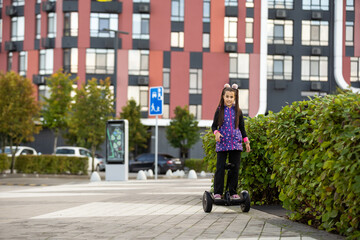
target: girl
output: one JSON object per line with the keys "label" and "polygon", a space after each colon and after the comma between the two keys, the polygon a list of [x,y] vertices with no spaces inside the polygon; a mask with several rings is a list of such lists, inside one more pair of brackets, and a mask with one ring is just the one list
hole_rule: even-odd
{"label": "girl", "polygon": [[224,187],[224,182],[225,166],[227,157],[229,154],[229,161],[234,167],[228,170],[228,180],[230,195],[232,199],[239,199],[240,197],[237,193],[238,175],[240,164],[240,154],[243,149],[242,145],[242,141],[244,141],[246,145],[246,151],[250,153],[250,144],[245,130],[242,112],[239,107],[238,96],[238,86],[234,83],[231,88],[229,84],[225,84],[222,93],[219,105],[215,113],[212,128],[215,136],[216,142],[217,162],[214,183],[214,199],[221,199]]}

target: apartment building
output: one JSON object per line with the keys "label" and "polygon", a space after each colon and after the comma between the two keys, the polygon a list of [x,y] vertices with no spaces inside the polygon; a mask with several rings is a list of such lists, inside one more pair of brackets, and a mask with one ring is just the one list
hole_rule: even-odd
{"label": "apartment building", "polygon": [[[154,119],[148,115],[149,87],[164,86],[164,113],[159,122],[160,126],[167,126],[176,106],[188,105],[190,112],[194,114],[203,128],[210,125],[220,97],[220,91],[225,83],[238,83],[240,91],[239,102],[244,113],[251,117],[271,111],[277,112],[286,104],[313,96],[334,93],[338,87],[345,88],[352,87],[353,91],[359,91],[360,83],[360,0],[267,0],[127,0],[117,1],[83,0],[0,0],[0,71],[15,71],[33,81],[39,100],[49,92],[44,79],[61,68],[79,78],[76,84],[81,85],[93,77],[100,79],[110,77],[116,100],[117,116],[128,99],[135,99],[141,107],[143,122],[154,127]],[[47,152],[46,144],[50,135],[45,133],[39,135],[33,146],[44,148],[43,153]],[[202,157],[201,141],[190,152],[190,157]],[[165,141],[160,141],[160,148],[167,152],[176,153]],[[165,139],[164,127],[159,132],[160,138]]]}

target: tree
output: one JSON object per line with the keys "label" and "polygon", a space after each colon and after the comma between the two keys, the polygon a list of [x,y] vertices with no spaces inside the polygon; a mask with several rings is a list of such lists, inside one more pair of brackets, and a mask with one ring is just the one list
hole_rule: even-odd
{"label": "tree", "polygon": [[196,121],[194,115],[189,113],[187,105],[182,108],[177,106],[174,111],[175,117],[170,123],[170,124],[166,129],[166,136],[171,145],[176,148],[180,148],[180,157],[185,159],[188,155],[188,150],[200,139],[199,132],[200,128],[198,126],[198,121]]}
{"label": "tree", "polygon": [[133,99],[128,101],[126,106],[122,107],[122,111],[120,114],[120,118],[123,119],[127,119],[129,122],[129,152],[132,152],[135,156],[138,154],[139,148],[147,148],[147,142],[150,134],[148,133],[147,128],[142,124],[140,120],[141,116],[140,109],[140,105],[137,105],[135,99],[134,101]]}
{"label": "tree", "polygon": [[92,153],[92,171],[94,171],[94,163],[95,151],[105,141],[106,125],[107,121],[112,115],[114,111],[113,106],[114,99],[113,98],[113,94],[110,89],[110,78],[106,78],[105,80],[100,80],[100,85],[96,84],[98,79],[94,78],[89,81],[87,85],[83,85],[81,88],[76,90],[75,102],[71,108],[71,114],[69,120],[69,134],[65,136],[71,141],[79,146],[90,148]]}
{"label": "tree", "polygon": [[[9,72],[5,74],[0,73],[0,134],[2,137],[4,142],[7,142],[10,147],[12,154],[11,169],[11,173],[13,173],[15,164],[15,155],[17,148],[22,142],[34,140],[34,134],[40,132],[40,126],[36,125],[36,121],[39,121],[39,116],[40,108],[39,104],[34,97],[34,88],[31,81],[21,76],[14,72]],[[15,149],[11,148],[15,145]]]}
{"label": "tree", "polygon": [[43,118],[43,126],[47,127],[53,131],[54,135],[54,147],[53,151],[55,152],[57,145],[57,141],[61,130],[66,129],[68,120],[70,107],[72,99],[71,94],[73,87],[74,80],[70,79],[71,74],[67,74],[60,70],[59,70],[46,80],[47,85],[50,89],[51,97],[44,97],[44,108],[42,112]]}

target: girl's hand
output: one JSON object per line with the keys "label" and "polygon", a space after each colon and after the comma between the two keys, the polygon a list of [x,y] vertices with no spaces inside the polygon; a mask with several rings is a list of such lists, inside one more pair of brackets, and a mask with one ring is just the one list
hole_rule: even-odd
{"label": "girl's hand", "polygon": [[218,142],[220,142],[220,137],[224,137],[223,136],[219,131],[217,132],[216,132],[215,136],[215,140]]}
{"label": "girl's hand", "polygon": [[245,143],[246,145],[246,152],[250,152],[251,150],[250,146],[250,142],[249,141]]}

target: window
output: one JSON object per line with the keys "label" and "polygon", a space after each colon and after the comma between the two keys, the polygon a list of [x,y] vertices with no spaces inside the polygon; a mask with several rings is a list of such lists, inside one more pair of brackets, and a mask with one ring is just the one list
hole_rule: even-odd
{"label": "window", "polygon": [[353,11],[354,9],[354,0],[346,0],[346,10],[349,11]]}
{"label": "window", "polygon": [[27,68],[27,52],[23,51],[22,50],[19,54],[19,75],[24,76],[26,76]]}
{"label": "window", "polygon": [[133,39],[149,39],[149,21],[150,15],[148,14],[140,14],[134,13],[133,16]]}
{"label": "window", "polygon": [[203,33],[203,42],[202,47],[205,48],[210,48],[210,34],[208,33]]}
{"label": "window", "polygon": [[246,31],[245,42],[248,43],[253,43],[253,25],[254,19],[252,18],[246,18]]}
{"label": "window", "polygon": [[292,78],[292,56],[272,55],[268,55],[267,62],[267,79],[280,80],[291,80]]}
{"label": "window", "polygon": [[41,102],[45,101],[45,98],[49,98],[51,96],[51,92],[49,87],[46,85],[39,85],[38,89],[39,93],[39,99],[37,99]]}
{"label": "window", "polygon": [[291,20],[279,20],[269,19],[268,22],[268,44],[287,44],[291,45],[293,42],[293,21]]}
{"label": "window", "polygon": [[12,70],[13,55],[13,53],[11,52],[8,53],[7,64],[7,70],[8,72]]}
{"label": "window", "polygon": [[64,71],[68,72],[69,73],[77,73],[78,71],[78,49],[76,48],[72,48],[70,49],[64,49]]}
{"label": "window", "polygon": [[204,0],[203,3],[203,22],[210,22],[210,6],[211,8],[210,0]]}
{"label": "window", "polygon": [[249,78],[249,54],[242,54],[234,53],[230,53],[229,55],[230,67],[229,74],[229,78]]}
{"label": "window", "polygon": [[271,9],[293,9],[293,0],[268,0],[268,8]]}
{"label": "window", "polygon": [[36,39],[40,39],[41,37],[41,14],[37,14],[36,17]]}
{"label": "window", "polygon": [[302,6],[303,10],[322,10],[326,11],[329,10],[329,0],[303,0],[302,2]]}
{"label": "window", "polygon": [[0,0],[0,8],[4,7],[3,6],[3,0]]}
{"label": "window", "polygon": [[163,71],[163,83],[164,93],[170,93],[170,69],[168,68],[164,68]]}
{"label": "window", "polygon": [[118,16],[117,14],[97,13],[91,13],[90,18],[90,36],[93,37],[105,37],[109,38],[110,37],[114,37],[114,32],[110,31],[106,31],[102,30],[105,28],[107,29],[118,30]]}
{"label": "window", "polygon": [[249,90],[247,89],[239,89],[239,106],[243,113],[244,114],[248,114],[249,104]]}
{"label": "window", "polygon": [[189,93],[192,94],[201,94],[202,92],[202,70],[200,69],[190,69],[189,78]]}
{"label": "window", "polygon": [[199,120],[201,120],[201,117],[202,105],[189,105],[189,113],[194,115],[195,118]]}
{"label": "window", "polygon": [[25,2],[25,0],[12,0],[12,6],[24,6]]}
{"label": "window", "polygon": [[78,13],[76,12],[68,12],[64,13],[64,36],[69,36],[74,37],[78,36]]}
{"label": "window", "polygon": [[171,21],[184,21],[184,0],[172,0],[171,3]]}
{"label": "window", "polygon": [[346,22],[345,40],[345,45],[348,46],[353,46],[354,44],[354,22]]}
{"label": "window", "polygon": [[54,63],[53,54],[53,49],[42,49],[44,50],[40,50],[40,56],[39,73],[40,75],[51,74],[53,73],[53,61]]}
{"label": "window", "polygon": [[23,41],[24,39],[24,17],[15,17],[11,18],[11,41]]}
{"label": "window", "polygon": [[237,21],[238,21],[237,17],[225,17],[224,20],[224,41],[227,42],[237,42]]}
{"label": "window", "polygon": [[171,32],[171,47],[182,48],[184,48],[184,32]]}
{"label": "window", "polygon": [[225,6],[238,6],[238,4],[237,0],[225,0]]}
{"label": "window", "polygon": [[134,99],[139,106],[140,104],[140,110],[143,111],[148,111],[148,95],[149,87],[145,86],[128,86],[128,99]]}
{"label": "window", "polygon": [[56,13],[49,13],[48,16],[48,35],[47,33],[48,38],[55,38],[56,36]]}
{"label": "window", "polygon": [[313,21],[303,20],[302,23],[302,45],[307,45],[328,46],[329,30],[329,23],[326,21]]}
{"label": "window", "polygon": [[246,0],[246,7],[249,8],[253,8],[254,6],[254,0]]}
{"label": "window", "polygon": [[169,104],[163,104],[163,113],[162,117],[165,119],[169,119],[170,116],[169,112],[170,114],[170,109]]}
{"label": "window", "polygon": [[359,82],[360,80],[360,58],[358,57],[351,57],[350,60],[350,81],[355,82]]}
{"label": "window", "polygon": [[86,52],[86,73],[91,74],[113,74],[114,72],[114,50],[112,49],[87,49]]}
{"label": "window", "polygon": [[143,75],[148,76],[149,74],[149,50],[129,50],[129,56],[128,54],[129,60],[129,70],[128,74],[131,75]]}
{"label": "window", "polygon": [[328,79],[328,61],[327,57],[323,56],[302,56],[301,61],[302,59],[301,68],[301,72],[302,72],[301,76],[301,80],[306,81],[327,81]]}

